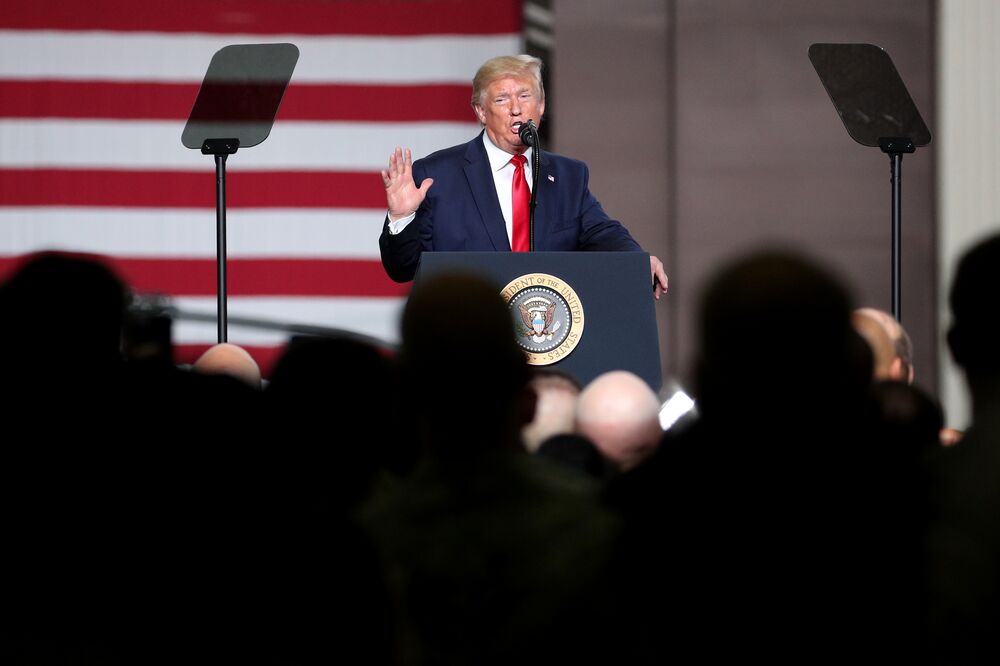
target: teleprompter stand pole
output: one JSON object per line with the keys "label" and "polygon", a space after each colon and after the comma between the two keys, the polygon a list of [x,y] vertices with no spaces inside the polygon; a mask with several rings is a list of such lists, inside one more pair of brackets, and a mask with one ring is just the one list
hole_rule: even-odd
{"label": "teleprompter stand pole", "polygon": [[901,239],[902,235],[901,190],[902,175],[901,170],[903,154],[916,152],[914,142],[907,138],[892,137],[879,139],[879,145],[883,153],[888,154],[890,161],[891,199],[891,311],[897,322],[901,322]]}
{"label": "teleprompter stand pole", "polygon": [[201,149],[201,153],[214,155],[216,167],[216,206],[217,228],[217,304],[218,343],[227,342],[228,334],[227,303],[227,275],[226,270],[227,260],[226,225],[226,163],[228,155],[236,153],[239,147],[239,139],[206,139]]}

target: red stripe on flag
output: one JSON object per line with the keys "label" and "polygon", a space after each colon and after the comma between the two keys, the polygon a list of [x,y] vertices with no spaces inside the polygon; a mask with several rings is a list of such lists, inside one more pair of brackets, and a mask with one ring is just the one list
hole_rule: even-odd
{"label": "red stripe on flag", "polygon": [[[36,81],[0,80],[0,117],[17,118],[89,118],[145,120],[152,119],[186,119],[191,112],[200,84],[41,80]],[[471,85],[347,85],[291,84],[286,91],[277,118],[284,121],[362,121],[367,122],[474,121],[470,107]]]}
{"label": "red stripe on flag", "polygon": [[[227,262],[228,280],[228,295],[233,296],[374,297],[399,297],[407,295],[409,285],[395,283],[387,277],[380,261],[337,259],[282,259],[231,259]],[[216,261],[212,259],[162,259],[103,257],[102,261],[113,270],[135,291],[163,293],[175,296],[216,296]],[[24,257],[0,257],[0,274],[3,278],[24,263]]]}
{"label": "red stripe on flag", "polygon": [[[380,261],[367,260],[263,259],[230,259],[228,263],[228,293],[232,296],[290,296],[395,297],[404,295],[408,288],[392,281],[387,277]],[[212,259],[153,259],[113,258],[110,263],[135,290],[142,291],[158,291],[173,295],[212,296],[216,294],[216,262]]]}
{"label": "red stripe on flag", "polygon": [[[0,206],[105,206],[122,207],[215,208],[215,168],[206,157],[205,170],[200,172],[172,171],[141,171],[74,169],[0,169]],[[229,171],[227,179],[227,207],[232,208],[361,208],[386,209],[385,193],[380,176],[376,173],[323,171]]]}
{"label": "red stripe on flag", "polygon": [[142,31],[237,34],[370,35],[470,34],[481,35],[518,33],[521,29],[521,0],[294,0],[172,0],[168,2],[138,3],[133,0],[93,0],[89,2],[72,2],[65,0],[6,0],[0,16],[0,28],[23,29]]}

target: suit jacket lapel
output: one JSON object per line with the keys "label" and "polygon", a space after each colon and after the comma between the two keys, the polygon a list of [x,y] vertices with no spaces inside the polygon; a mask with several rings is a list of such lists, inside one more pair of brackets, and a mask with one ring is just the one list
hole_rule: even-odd
{"label": "suit jacket lapel", "polygon": [[482,139],[482,132],[478,137],[469,143],[465,155],[467,163],[464,169],[471,191],[479,211],[482,222],[495,250],[511,250],[505,222],[500,208],[493,177]]}
{"label": "suit jacket lapel", "polygon": [[545,151],[540,151],[540,167],[537,182],[538,191],[536,197],[535,224],[535,238],[537,250],[545,250],[543,239],[547,238],[549,231],[555,222],[554,216],[556,212],[556,184],[554,180],[550,180],[551,170],[551,163]]}

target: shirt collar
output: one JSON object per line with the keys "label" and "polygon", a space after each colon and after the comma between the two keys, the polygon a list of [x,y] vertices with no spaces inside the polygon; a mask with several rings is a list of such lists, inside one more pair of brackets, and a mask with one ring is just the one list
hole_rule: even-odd
{"label": "shirt collar", "polygon": [[[482,135],[485,148],[492,172],[498,171],[508,165],[513,155],[497,147],[490,139],[487,133],[483,131]],[[527,164],[531,165],[531,157],[533,148],[529,148],[524,154],[527,160]]]}

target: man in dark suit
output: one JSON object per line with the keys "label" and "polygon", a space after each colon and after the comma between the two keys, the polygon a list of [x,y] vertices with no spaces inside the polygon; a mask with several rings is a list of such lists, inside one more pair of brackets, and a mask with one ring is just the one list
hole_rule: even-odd
{"label": "man in dark suit", "polygon": [[[387,195],[388,212],[380,239],[381,259],[389,276],[400,283],[413,279],[422,251],[522,251],[527,249],[527,183],[531,183],[531,148],[522,143],[519,131],[529,119],[539,124],[544,111],[544,91],[540,77],[541,60],[530,56],[502,56],[486,61],[473,80],[472,106],[485,131],[468,143],[439,151],[413,164],[410,151],[397,148],[382,176]],[[535,249],[541,251],[599,250],[604,251],[642,251],[628,231],[617,221],[610,218],[588,189],[589,171],[583,162],[543,151],[540,156],[539,189],[535,214]],[[667,277],[659,258],[650,256],[651,275],[657,299],[667,288]]]}

